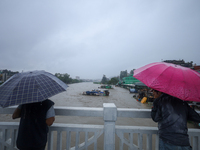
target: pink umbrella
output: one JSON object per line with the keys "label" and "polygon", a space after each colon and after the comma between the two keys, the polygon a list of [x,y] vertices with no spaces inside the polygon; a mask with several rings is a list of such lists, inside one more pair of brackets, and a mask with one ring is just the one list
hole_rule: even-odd
{"label": "pink umbrella", "polygon": [[183,100],[188,101],[193,101],[200,102],[200,74],[192,69],[173,64],[169,63],[159,62],[155,62],[157,63],[152,63],[135,70],[134,72],[134,76],[132,76],[136,78],[151,88],[168,94]]}

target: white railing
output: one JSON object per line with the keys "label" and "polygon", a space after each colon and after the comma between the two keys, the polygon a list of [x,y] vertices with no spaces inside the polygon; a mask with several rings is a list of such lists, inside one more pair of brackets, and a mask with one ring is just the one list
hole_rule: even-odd
{"label": "white railing", "polygon": [[[104,103],[103,108],[85,107],[55,107],[56,116],[71,116],[94,117],[101,117],[104,121],[103,125],[74,124],[55,123],[49,128],[49,132],[48,141],[46,148],[48,150],[95,150],[100,149],[109,150],[113,150],[117,149],[121,150],[125,149],[132,150],[151,150],[158,149],[158,131],[157,127],[133,126],[120,126],[116,124],[117,117],[136,118],[150,118],[150,109],[134,109],[118,108],[112,103]],[[19,122],[0,122],[0,150],[16,150],[16,146],[15,143],[17,135],[18,128]],[[200,149],[200,129],[189,129],[190,142],[194,150]],[[0,114],[13,114],[15,107],[10,108],[0,108]]]}

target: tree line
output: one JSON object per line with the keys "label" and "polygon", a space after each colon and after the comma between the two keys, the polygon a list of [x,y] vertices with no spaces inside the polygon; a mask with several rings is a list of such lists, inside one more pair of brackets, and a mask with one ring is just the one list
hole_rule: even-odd
{"label": "tree line", "polygon": [[135,69],[134,69],[130,71],[130,73],[127,72],[127,70],[123,71],[120,72],[120,76],[118,77],[114,77],[109,80],[106,76],[107,75],[103,75],[101,82],[103,84],[109,84],[116,85],[120,80],[121,82],[123,78],[129,76],[127,75],[133,74],[133,73]]}
{"label": "tree line", "polygon": [[110,81],[104,74],[101,81],[101,84],[107,84],[116,85],[119,81],[120,80],[116,77],[111,78]]}
{"label": "tree line", "polygon": [[71,83],[75,83],[84,82],[82,80],[74,79],[71,78],[69,74],[65,73],[66,74],[55,73],[55,76],[65,83],[69,84]]}

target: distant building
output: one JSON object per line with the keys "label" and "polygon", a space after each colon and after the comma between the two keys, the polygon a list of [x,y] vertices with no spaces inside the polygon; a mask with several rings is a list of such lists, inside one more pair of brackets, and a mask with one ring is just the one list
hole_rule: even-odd
{"label": "distant building", "polygon": [[182,60],[167,60],[163,61],[163,62],[176,64],[184,67],[192,68],[193,66],[193,61],[189,62],[185,62],[182,58]]}
{"label": "distant building", "polygon": [[77,78],[75,79],[80,80],[80,77],[78,76],[75,77]]}
{"label": "distant building", "polygon": [[200,66],[198,66],[195,64],[193,69],[198,72],[200,73]]}
{"label": "distant building", "polygon": [[18,72],[13,72],[9,70],[0,70],[0,80],[1,82],[5,82],[7,80],[12,76],[17,73],[20,73]]}
{"label": "distant building", "polygon": [[194,66],[194,70],[200,70],[200,66]]}
{"label": "distant building", "polygon": [[121,71],[120,74],[120,80],[124,79],[123,78],[128,76],[127,70],[123,71]]}
{"label": "distant building", "polygon": [[141,82],[139,80],[133,77],[133,74],[132,74],[127,77],[125,77],[121,80],[123,80],[123,84],[135,84],[137,82]]}

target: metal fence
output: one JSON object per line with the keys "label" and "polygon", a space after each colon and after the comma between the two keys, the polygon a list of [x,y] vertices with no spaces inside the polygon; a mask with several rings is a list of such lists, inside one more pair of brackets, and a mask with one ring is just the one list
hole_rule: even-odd
{"label": "metal fence", "polygon": [[[48,150],[95,150],[99,149],[97,146],[100,143],[103,147],[100,149],[108,150],[113,150],[117,149],[122,150],[157,150],[159,141],[158,135],[158,131],[157,127],[137,126],[120,126],[116,124],[117,117],[136,118],[150,118],[150,109],[135,109],[117,108],[114,103],[104,103],[103,108],[85,107],[55,107],[55,112],[57,116],[71,116],[94,117],[101,117],[104,121],[104,125],[74,124],[54,123],[49,129],[48,141],[46,148]],[[0,122],[0,150],[16,150],[16,145],[15,143],[17,135],[19,122]],[[194,150],[200,149],[200,129],[189,129],[190,142]],[[0,114],[13,114],[15,107],[9,108],[0,108]]]}

